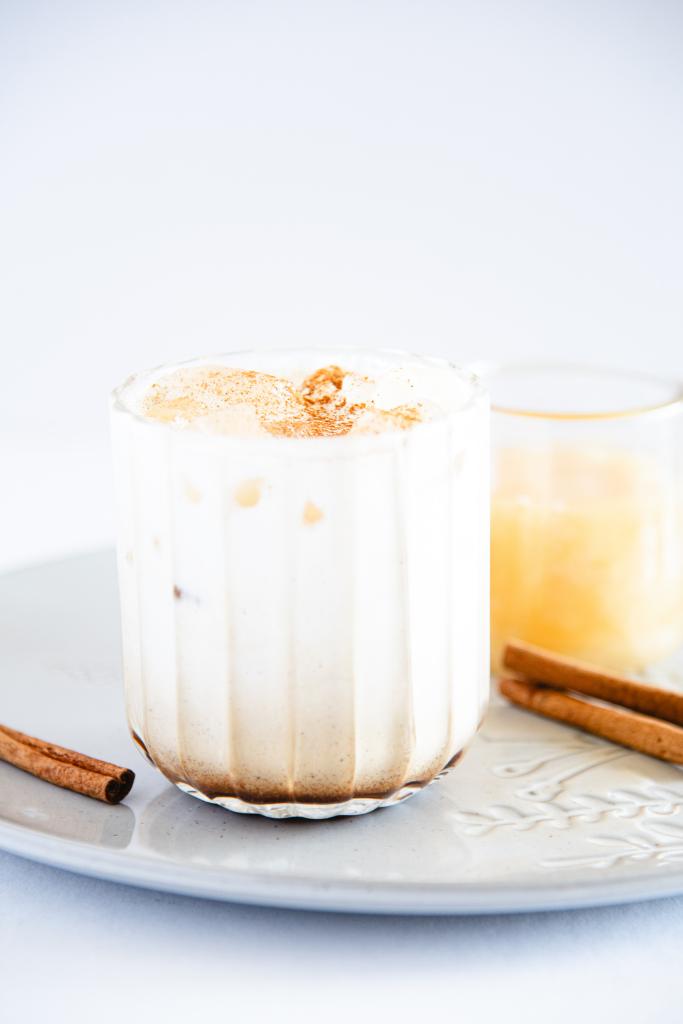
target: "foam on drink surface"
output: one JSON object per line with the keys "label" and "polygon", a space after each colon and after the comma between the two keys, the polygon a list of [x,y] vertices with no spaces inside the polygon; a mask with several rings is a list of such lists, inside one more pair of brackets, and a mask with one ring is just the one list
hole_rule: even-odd
{"label": "foam on drink surface", "polygon": [[408,429],[419,423],[433,419],[443,411],[439,404],[421,399],[416,392],[423,391],[415,381],[413,371],[397,368],[376,380],[334,365],[322,367],[309,374],[298,384],[287,377],[218,365],[178,368],[152,384],[142,398],[142,412],[149,419],[208,432],[243,437],[266,435],[293,437],[329,437],[353,434],[374,434]]}

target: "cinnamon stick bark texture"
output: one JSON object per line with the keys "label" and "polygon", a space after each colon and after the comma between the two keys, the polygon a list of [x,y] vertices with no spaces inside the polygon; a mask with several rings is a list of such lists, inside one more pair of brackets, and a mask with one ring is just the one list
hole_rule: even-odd
{"label": "cinnamon stick bark texture", "polygon": [[683,726],[683,695],[666,689],[636,682],[627,678],[519,641],[512,641],[506,645],[503,661],[505,667],[531,680],[564,690],[571,690],[641,712]]}
{"label": "cinnamon stick bark texture", "polygon": [[131,791],[135,776],[133,771],[36,738],[0,725],[0,758],[37,777],[56,785],[110,804],[117,804]]}
{"label": "cinnamon stick bark texture", "polygon": [[676,764],[683,764],[683,729],[662,721],[629,711],[603,707],[530,682],[504,677],[499,684],[500,692],[515,704],[546,717],[551,718],[643,753]]}

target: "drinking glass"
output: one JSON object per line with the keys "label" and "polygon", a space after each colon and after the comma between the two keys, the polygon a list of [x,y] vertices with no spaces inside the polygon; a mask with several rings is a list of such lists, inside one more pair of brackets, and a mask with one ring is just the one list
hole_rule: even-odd
{"label": "drinking glass", "polygon": [[133,738],[150,761],[185,792],[234,810],[283,817],[294,815],[316,818],[364,812],[405,799],[454,764],[478,727],[488,695],[489,415],[487,396],[475,378],[445,362],[401,353],[293,352],[235,353],[183,365],[215,364],[296,376],[333,362],[374,377],[401,365],[436,373],[455,410],[407,430],[337,437],[240,437],[206,433],[144,418],[139,412],[140,395],[173,366],[133,376],[113,394],[112,424],[120,518],[119,567],[127,709]]}
{"label": "drinking glass", "polygon": [[499,667],[504,643],[513,637],[616,670],[637,671],[673,652],[683,641],[683,392],[679,383],[648,374],[572,365],[529,363],[486,368],[483,375],[491,391],[493,443],[491,585],[492,655],[494,668]]}

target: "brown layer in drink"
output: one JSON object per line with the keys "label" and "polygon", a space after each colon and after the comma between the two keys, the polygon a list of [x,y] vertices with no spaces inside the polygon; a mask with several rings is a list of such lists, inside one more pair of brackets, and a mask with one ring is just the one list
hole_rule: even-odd
{"label": "brown layer in drink", "polygon": [[310,780],[293,788],[285,785],[275,787],[271,784],[259,784],[259,780],[253,777],[246,781],[231,778],[225,773],[208,770],[199,766],[191,766],[190,772],[178,774],[176,759],[153,758],[141,738],[133,730],[132,737],[147,759],[167,778],[175,784],[185,784],[211,800],[232,799],[255,805],[286,804],[335,804],[357,799],[386,800],[404,788],[417,789],[423,788],[436,778],[450,770],[463,755],[462,749],[445,761],[443,753],[416,776],[407,778],[394,772],[386,773],[373,779],[368,779],[352,787],[338,785],[325,779],[323,774],[319,780]]}

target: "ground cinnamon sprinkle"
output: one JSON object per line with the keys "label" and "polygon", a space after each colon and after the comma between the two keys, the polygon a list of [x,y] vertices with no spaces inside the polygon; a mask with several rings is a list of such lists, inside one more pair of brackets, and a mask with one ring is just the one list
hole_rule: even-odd
{"label": "ground cinnamon sprinkle", "polygon": [[423,419],[420,407],[403,405],[387,410],[360,401],[350,401],[344,393],[344,381],[351,376],[362,382],[366,381],[335,364],[317,369],[306,377],[298,387],[288,379],[260,372],[220,366],[205,366],[181,368],[168,377],[154,383],[143,399],[142,408],[145,416],[163,422],[182,424],[193,423],[214,432],[248,436],[265,432],[275,436],[292,437],[330,437],[356,433],[382,433],[396,429],[407,430]]}
{"label": "ground cinnamon sprinkle", "polygon": [[346,399],[341,390],[347,373],[339,366],[331,365],[317,370],[306,378],[302,383],[300,390],[309,418],[310,436],[331,436],[347,434],[351,429],[357,416],[366,406],[361,405],[348,406]]}
{"label": "ground cinnamon sprinkle", "polygon": [[418,406],[401,405],[388,410],[382,410],[377,408],[363,409],[357,419],[357,425],[366,431],[378,433],[397,428],[406,431],[424,419]]}

